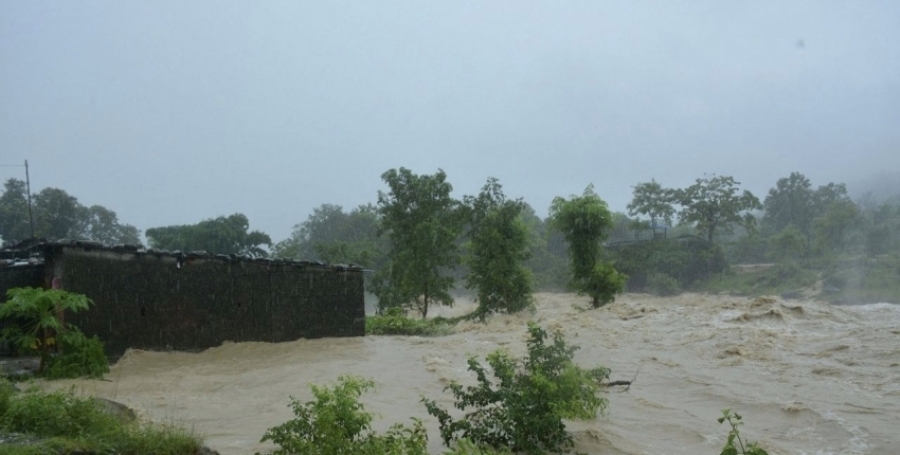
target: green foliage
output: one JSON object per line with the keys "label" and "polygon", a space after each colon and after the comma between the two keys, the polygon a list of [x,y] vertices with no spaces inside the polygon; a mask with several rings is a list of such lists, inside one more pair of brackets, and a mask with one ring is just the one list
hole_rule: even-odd
{"label": "green foliage", "polygon": [[374,382],[353,376],[341,376],[333,387],[310,385],[315,400],[304,403],[292,398],[291,405],[295,418],[281,425],[269,429],[260,442],[270,441],[280,446],[272,455],[342,455],[346,454],[377,455],[387,454],[394,455],[426,455],[427,435],[421,421],[414,419],[411,429],[399,424],[394,424],[386,434],[380,435],[371,430],[372,414],[365,411],[364,407],[358,400],[362,393],[374,388]]}
{"label": "green foliage", "polygon": [[745,273],[729,273],[713,276],[697,284],[696,288],[701,291],[712,292],[727,292],[732,294],[749,296],[770,295],[775,295],[804,288],[815,284],[818,273],[801,267],[797,264],[786,263],[788,264],[779,264],[757,271]]}
{"label": "green foliage", "polygon": [[264,257],[269,254],[262,246],[272,247],[271,237],[260,231],[249,231],[249,220],[245,215],[237,213],[227,217],[221,216],[217,218],[205,220],[193,225],[182,225],[152,228],[146,231],[147,240],[153,248],[186,251],[204,251],[211,254],[237,254]]}
{"label": "green foliage", "polygon": [[601,262],[602,242],[607,236],[612,224],[612,216],[605,203],[593,190],[593,186],[589,185],[581,196],[572,196],[568,200],[558,197],[553,200],[550,210],[550,218],[552,225],[562,233],[569,245],[572,275],[571,286],[581,295],[590,295],[595,308],[613,301],[615,294],[620,293],[624,287],[625,277],[617,272],[612,266]]}
{"label": "green foliage", "polygon": [[4,190],[0,198],[0,236],[4,241],[9,242],[25,239],[31,236],[27,200],[26,183],[21,180],[10,178],[4,184]]}
{"label": "green foliage", "polygon": [[672,203],[675,194],[673,190],[663,188],[654,178],[649,182],[640,183],[633,187],[633,199],[628,205],[629,214],[633,216],[639,214],[644,215],[650,218],[650,227],[655,229],[658,220],[664,221],[669,225],[675,213]]}
{"label": "green foliage", "polygon": [[[33,200],[33,210],[35,222],[35,236],[56,239],[68,238],[87,239],[110,244],[123,243],[140,244],[140,231],[133,226],[120,223],[115,212],[99,205],[85,207],[65,191],[57,188],[46,188],[35,194]],[[5,182],[2,196],[0,196],[0,236],[7,242],[19,241],[31,237],[26,188],[25,182],[17,179],[10,179]]]}
{"label": "green foliage", "polygon": [[0,338],[12,344],[22,351],[35,350],[40,354],[41,360],[39,371],[43,372],[51,353],[51,349],[56,343],[56,336],[67,331],[70,327],[63,324],[57,316],[60,311],[76,312],[87,310],[92,301],[83,295],[60,290],[50,290],[26,287],[27,288],[12,288],[7,291],[8,300],[0,306],[0,319],[13,319],[15,322],[4,329]]}
{"label": "green foliage", "polygon": [[720,230],[727,233],[733,233],[732,224],[737,224],[752,232],[756,220],[748,211],[761,209],[762,205],[754,195],[746,190],[739,194],[738,183],[731,176],[715,176],[711,178],[701,178],[688,188],[676,190],[673,194],[673,198],[682,208],[680,215],[680,222],[686,224],[691,224],[711,243],[714,239],[716,232]]}
{"label": "green foliage", "polygon": [[380,315],[366,317],[366,335],[396,335],[419,336],[439,336],[448,335],[454,332],[455,321],[442,318],[426,319],[413,319],[406,317],[405,312],[401,307],[393,307],[387,309]]}
{"label": "green foliage", "polygon": [[469,272],[466,278],[466,288],[477,290],[478,314],[482,319],[488,314],[496,312],[515,313],[531,306],[532,280],[530,272],[523,264],[528,257],[529,229],[521,217],[525,206],[521,200],[510,201],[506,198],[497,179],[490,178],[477,197],[466,196],[465,203],[469,213],[470,229],[468,233],[470,254],[468,260]]}
{"label": "green foliage", "polygon": [[[26,434],[42,439],[40,443],[29,448],[22,447],[20,453],[113,453],[127,455],[159,454],[164,455],[185,455],[198,453],[201,443],[199,438],[180,428],[135,422],[124,422],[105,413],[93,399],[76,397],[70,392],[43,393],[36,390],[24,393],[13,394],[0,393],[0,426],[3,430]],[[0,380],[0,390],[9,390],[9,384]]]}
{"label": "green foliage", "polygon": [[580,367],[572,361],[577,346],[567,346],[560,332],[554,334],[552,344],[546,344],[548,334],[534,323],[529,323],[528,357],[520,363],[501,350],[488,355],[486,359],[495,379],[490,379],[486,368],[474,358],[470,358],[468,370],[476,374],[477,385],[465,387],[455,381],[444,390],[450,390],[456,400],[455,407],[467,413],[462,419],[456,420],[433,400],[422,398],[428,412],[438,419],[443,442],[447,445],[459,438],[465,438],[479,445],[497,448],[509,448],[514,452],[537,454],[548,452],[563,452],[573,446],[573,438],[567,433],[563,419],[590,419],[605,408],[607,401],[598,395],[600,381],[608,377],[610,370],[600,367],[589,370]]}
{"label": "green foliage", "polygon": [[273,256],[281,258],[316,259],[329,263],[353,263],[368,267],[381,267],[385,261],[384,254],[387,249],[384,239],[378,236],[379,222],[376,208],[372,205],[362,205],[346,213],[340,205],[324,204],[314,210],[307,220],[295,226],[290,238],[276,244],[273,250]]}
{"label": "green foliage", "polygon": [[761,448],[755,443],[749,443],[745,446],[739,432],[738,427],[743,424],[742,420],[742,416],[736,413],[731,413],[730,409],[725,409],[722,416],[717,420],[721,424],[727,421],[731,428],[725,445],[722,450],[721,455],[768,455],[768,452]]}
{"label": "green foliage", "polygon": [[373,280],[372,287],[382,309],[393,306],[410,306],[418,310],[425,319],[430,303],[450,305],[454,302],[449,292],[455,280],[449,273],[458,262],[456,241],[462,229],[462,220],[458,202],[450,197],[452,187],[446,180],[446,175],[441,169],[434,175],[417,175],[404,168],[392,169],[383,174],[382,178],[391,190],[387,193],[378,192],[378,212],[381,218],[381,228],[390,240],[389,264],[377,272]]}
{"label": "green foliage", "polygon": [[50,379],[73,378],[84,376],[98,378],[109,372],[109,364],[103,349],[103,343],[95,336],[88,338],[78,330],[71,327],[58,336],[61,354],[50,358],[44,376]]}

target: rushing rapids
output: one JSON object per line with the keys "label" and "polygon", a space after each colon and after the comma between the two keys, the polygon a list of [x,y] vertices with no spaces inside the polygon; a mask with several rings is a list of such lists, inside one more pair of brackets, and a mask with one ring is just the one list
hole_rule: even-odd
{"label": "rushing rapids", "polygon": [[[593,420],[568,424],[577,439],[577,451],[595,454],[719,454],[728,429],[716,422],[723,408],[732,408],[746,417],[742,433],[774,454],[885,454],[900,451],[900,305],[880,304],[840,307],[821,302],[686,294],[675,297],[625,295],[600,310],[582,311],[588,300],[566,294],[537,294],[535,313],[493,316],[487,323],[461,323],[455,335],[433,338],[383,336],[379,337],[305,340],[278,344],[256,343],[228,344],[199,353],[130,351],[113,366],[105,381],[87,380],[49,382],[45,387],[66,388],[123,402],[147,418],[181,424],[205,436],[208,445],[225,455],[247,454],[272,448],[258,442],[266,429],[290,419],[289,397],[310,398],[308,384],[329,382],[346,373],[373,379],[379,387],[361,399],[377,415],[376,430],[383,430],[393,423],[421,417],[429,428],[431,453],[442,453],[436,422],[426,413],[420,397],[436,398],[450,408],[451,397],[442,391],[450,380],[472,381],[466,370],[466,358],[503,348],[517,355],[525,354],[526,322],[534,319],[546,329],[563,331],[568,343],[582,346],[575,359],[584,366],[605,365],[613,370],[612,379],[636,380],[628,391],[609,389],[607,413]],[[468,309],[465,302],[444,312],[458,314]]]}

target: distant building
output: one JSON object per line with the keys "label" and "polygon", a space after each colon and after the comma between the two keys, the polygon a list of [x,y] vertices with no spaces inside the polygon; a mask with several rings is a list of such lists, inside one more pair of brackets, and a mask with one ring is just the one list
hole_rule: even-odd
{"label": "distant building", "polygon": [[[331,265],[305,261],[291,261],[208,254],[160,251],[129,245],[105,246],[94,242],[70,241],[53,242],[28,241],[0,251],[0,299],[5,300],[7,289],[14,287],[55,287],[89,296],[95,303],[88,311],[64,315],[66,322],[73,323],[89,336],[96,335],[104,342],[109,355],[120,355],[128,348],[198,350],[220,345],[225,341],[249,341],[282,342],[303,338],[363,336],[365,329],[363,270],[357,266]],[[0,321],[0,326],[12,321]]]}

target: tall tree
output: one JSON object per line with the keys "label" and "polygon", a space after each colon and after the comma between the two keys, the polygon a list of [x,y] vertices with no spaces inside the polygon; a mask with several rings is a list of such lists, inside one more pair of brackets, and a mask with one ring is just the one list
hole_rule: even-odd
{"label": "tall tree", "polygon": [[675,190],[674,199],[682,208],[680,215],[681,223],[693,224],[694,228],[703,234],[708,242],[712,242],[717,231],[733,233],[733,224],[740,225],[751,231],[755,225],[755,218],[749,211],[761,209],[762,205],[752,193],[746,190],[739,192],[738,183],[731,176],[715,176],[711,178],[700,178],[692,185],[685,189]]}
{"label": "tall tree", "polygon": [[616,271],[612,265],[601,260],[602,243],[613,226],[612,215],[606,204],[593,190],[593,185],[589,185],[581,196],[573,196],[568,199],[558,197],[553,200],[550,210],[550,218],[552,225],[562,233],[569,245],[569,254],[571,259],[572,287],[581,295],[589,295],[592,299],[592,305],[596,308],[613,301],[616,294],[621,292],[626,278]]}
{"label": "tall tree", "polygon": [[6,242],[10,243],[28,238],[31,234],[25,181],[11,178],[4,183],[4,190],[2,196],[0,196],[0,236]]}
{"label": "tall tree", "polygon": [[458,208],[459,203],[450,196],[453,187],[446,181],[446,175],[442,169],[433,175],[417,175],[404,168],[387,170],[381,177],[391,190],[386,193],[378,191],[378,212],[382,221],[382,231],[390,238],[389,265],[380,270],[373,279],[373,291],[378,298],[380,308],[411,305],[421,313],[423,318],[427,317],[429,305],[433,303],[452,305],[453,300],[448,291],[455,281],[447,272],[458,263],[457,247],[455,242],[461,231],[462,223]]}
{"label": "tall tree", "polygon": [[87,238],[86,233],[87,209],[78,202],[77,198],[58,188],[45,188],[34,196],[34,208],[36,231],[36,236],[57,239],[69,238],[74,239]]}
{"label": "tall tree", "polygon": [[266,234],[260,231],[249,231],[249,220],[245,215],[238,213],[227,217],[221,216],[214,219],[208,219],[193,225],[179,225],[153,228],[146,230],[146,235],[151,246],[160,249],[190,251],[205,251],[212,254],[238,254],[264,257],[269,254],[263,246],[271,247],[272,243],[271,238]]}
{"label": "tall tree", "polygon": [[633,188],[633,199],[627,206],[629,215],[633,216],[638,215],[646,215],[650,220],[650,227],[654,232],[654,234],[660,220],[670,224],[675,213],[675,209],[672,205],[674,194],[674,190],[664,188],[652,178],[651,181],[637,184]]}
{"label": "tall tree", "polygon": [[353,263],[368,267],[377,266],[383,264],[384,245],[378,234],[379,222],[376,208],[370,204],[360,206],[346,213],[340,205],[323,204],[312,212],[306,221],[295,226],[290,238],[278,243],[272,251],[275,257],[316,259],[331,263]]}
{"label": "tall tree", "polygon": [[117,216],[115,212],[99,205],[93,205],[87,209],[87,219],[85,233],[87,238],[107,244],[138,244],[141,242],[140,237],[140,231],[132,225],[119,223]]}
{"label": "tall tree", "polygon": [[468,233],[470,254],[467,260],[469,272],[466,278],[466,288],[478,290],[478,314],[482,317],[494,312],[514,313],[530,306],[533,286],[531,274],[524,264],[529,255],[529,230],[522,217],[526,204],[521,200],[507,200],[497,179],[490,177],[478,196],[465,196],[464,201],[469,214],[470,229]]}
{"label": "tall tree", "polygon": [[814,204],[814,194],[809,179],[799,172],[792,172],[789,177],[778,179],[775,188],[770,189],[764,203],[765,214],[762,221],[767,227],[778,233],[789,226],[795,226],[805,240],[804,244],[807,250],[811,242],[813,221],[816,216]]}

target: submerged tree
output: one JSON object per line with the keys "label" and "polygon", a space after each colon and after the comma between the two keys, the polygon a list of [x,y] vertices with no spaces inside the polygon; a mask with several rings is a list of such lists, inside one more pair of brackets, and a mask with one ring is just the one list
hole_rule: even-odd
{"label": "submerged tree", "polygon": [[589,185],[581,196],[573,196],[568,199],[558,197],[553,200],[550,210],[551,224],[562,233],[569,245],[572,275],[571,286],[581,295],[589,295],[595,308],[613,301],[616,294],[623,290],[625,277],[616,271],[612,265],[601,260],[602,242],[607,236],[612,226],[612,216],[605,203],[593,190],[593,185]]}
{"label": "submerged tree", "polygon": [[470,229],[468,233],[470,254],[468,258],[469,272],[466,278],[466,288],[478,290],[478,312],[481,317],[493,312],[516,312],[528,307],[531,301],[532,279],[530,272],[523,264],[529,255],[529,230],[522,218],[525,203],[521,200],[510,200],[506,198],[497,179],[491,177],[477,196],[465,196],[466,207],[469,212]]}
{"label": "submerged tree", "polygon": [[391,191],[378,193],[378,212],[381,218],[382,232],[391,240],[387,266],[378,271],[373,279],[373,291],[378,298],[380,309],[396,306],[413,306],[425,318],[432,303],[450,305],[454,302],[449,293],[455,279],[447,273],[458,263],[456,239],[461,231],[462,221],[459,211],[459,202],[450,197],[452,186],[446,180],[446,174],[440,169],[435,175],[417,175],[404,168],[388,170],[381,176]]}

